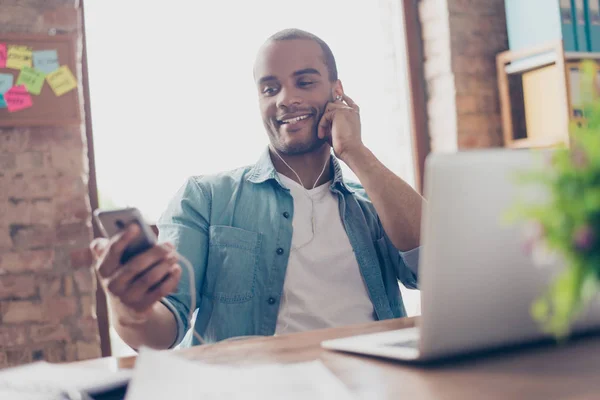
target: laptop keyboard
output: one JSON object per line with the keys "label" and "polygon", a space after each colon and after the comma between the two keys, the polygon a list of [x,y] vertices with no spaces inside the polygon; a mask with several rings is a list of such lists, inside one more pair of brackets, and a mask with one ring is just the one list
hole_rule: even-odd
{"label": "laptop keyboard", "polygon": [[385,344],[385,346],[396,347],[406,347],[418,349],[419,345],[419,340],[417,339],[412,339],[414,340],[409,340],[398,342]]}

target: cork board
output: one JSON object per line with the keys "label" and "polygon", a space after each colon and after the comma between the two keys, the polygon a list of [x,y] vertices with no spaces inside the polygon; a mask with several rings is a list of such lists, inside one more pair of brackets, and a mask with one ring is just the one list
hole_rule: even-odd
{"label": "cork board", "polygon": [[[81,122],[79,91],[80,80],[78,76],[76,64],[77,55],[76,39],[75,35],[58,35],[0,34],[0,45],[5,44],[7,48],[11,46],[26,46],[34,51],[49,50],[56,50],[60,66],[67,66],[77,81],[78,87],[58,97],[45,78],[39,95],[31,94],[32,107],[9,113],[8,108],[0,108],[0,127],[31,126],[56,126],[77,124]],[[12,74],[15,86],[22,71],[16,69],[3,67],[0,63],[0,74]]]}

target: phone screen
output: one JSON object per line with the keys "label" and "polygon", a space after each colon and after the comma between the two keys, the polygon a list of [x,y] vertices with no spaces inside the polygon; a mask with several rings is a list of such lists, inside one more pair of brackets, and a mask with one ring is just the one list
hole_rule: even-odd
{"label": "phone screen", "polygon": [[145,223],[139,211],[134,208],[123,209],[107,211],[95,210],[94,216],[105,236],[111,237],[123,231],[132,224],[137,224],[141,230],[138,235],[124,251],[120,260],[120,264],[125,264],[134,257],[153,247],[156,243],[156,237],[149,225]]}
{"label": "phone screen", "polygon": [[[134,221],[130,223],[137,224],[140,228],[140,232],[137,237],[133,240],[129,246],[127,246],[122,255],[120,261],[121,264],[126,264],[129,260],[137,255],[142,253],[148,250],[153,247],[154,243],[150,242],[148,238],[144,235],[142,226],[138,221]],[[122,228],[124,229],[130,225],[128,224]]]}

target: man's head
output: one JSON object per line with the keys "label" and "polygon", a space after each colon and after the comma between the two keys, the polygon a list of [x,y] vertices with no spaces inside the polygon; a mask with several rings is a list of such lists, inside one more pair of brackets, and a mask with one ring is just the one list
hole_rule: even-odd
{"label": "man's head", "polygon": [[319,38],[307,32],[295,29],[288,29],[277,33],[270,37],[260,49],[254,67],[254,75],[258,90],[260,110],[264,125],[272,145],[279,153],[297,155],[311,152],[321,147],[326,142],[318,137],[318,123],[325,110],[326,104],[344,92],[337,75],[337,69],[334,57],[328,45]]}

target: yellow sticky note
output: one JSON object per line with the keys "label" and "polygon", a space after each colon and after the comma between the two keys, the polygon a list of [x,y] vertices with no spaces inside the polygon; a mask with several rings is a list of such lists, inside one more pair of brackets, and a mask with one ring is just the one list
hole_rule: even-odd
{"label": "yellow sticky note", "polygon": [[60,68],[46,76],[46,79],[52,89],[57,96],[61,96],[77,87],[77,83],[76,79],[70,70],[68,66],[64,65],[60,67]]}
{"label": "yellow sticky note", "polygon": [[10,45],[8,48],[6,63],[6,68],[8,68],[20,70],[24,67],[32,67],[32,54],[33,56],[32,48],[26,46],[22,46]]}

